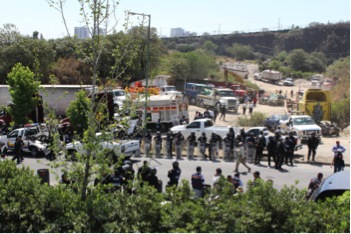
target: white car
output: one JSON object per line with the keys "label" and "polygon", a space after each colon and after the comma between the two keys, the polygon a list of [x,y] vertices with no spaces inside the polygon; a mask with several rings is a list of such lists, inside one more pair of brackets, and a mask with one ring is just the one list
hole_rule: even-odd
{"label": "white car", "polygon": [[23,152],[31,153],[32,157],[37,157],[40,155],[46,156],[52,152],[48,147],[47,143],[37,140],[39,137],[47,139],[49,134],[45,125],[33,124],[28,124],[23,128],[19,128],[14,130],[7,135],[0,136],[0,142],[3,143],[3,151],[5,152],[14,150],[16,138],[19,136],[21,136],[24,144],[22,148]]}
{"label": "white car", "polygon": [[[138,140],[126,140],[116,141],[112,139],[111,134],[96,133],[96,137],[100,140],[100,145],[102,150],[107,149],[111,150],[109,152],[114,156],[118,157],[122,155],[122,154],[126,157],[124,158],[129,158],[134,155],[137,157],[141,156],[140,155],[140,144]],[[85,149],[83,144],[79,141],[73,141],[73,142],[66,145],[66,150],[67,154],[71,159],[75,159],[75,155],[78,151],[79,154],[84,154],[86,153],[86,149]]]}

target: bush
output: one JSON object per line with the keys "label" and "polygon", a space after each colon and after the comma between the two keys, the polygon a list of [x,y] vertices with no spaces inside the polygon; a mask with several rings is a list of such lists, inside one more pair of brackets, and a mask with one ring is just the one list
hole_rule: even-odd
{"label": "bush", "polygon": [[237,124],[240,126],[263,126],[263,124],[264,120],[268,117],[266,115],[260,112],[255,112],[250,116],[239,117],[238,120]]}

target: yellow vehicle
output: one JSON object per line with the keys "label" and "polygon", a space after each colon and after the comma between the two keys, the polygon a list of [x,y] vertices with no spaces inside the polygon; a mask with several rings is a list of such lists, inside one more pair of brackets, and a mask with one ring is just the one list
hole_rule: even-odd
{"label": "yellow vehicle", "polygon": [[317,89],[308,89],[304,94],[302,98],[298,103],[298,111],[302,112],[312,117],[317,124],[324,120],[325,121],[330,121],[331,115],[331,101],[330,92],[329,90]]}

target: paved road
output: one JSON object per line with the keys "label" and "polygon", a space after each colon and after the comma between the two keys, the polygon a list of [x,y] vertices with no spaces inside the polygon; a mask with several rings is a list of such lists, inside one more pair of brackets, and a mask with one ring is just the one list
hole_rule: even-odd
{"label": "paved road", "polygon": [[[295,186],[299,188],[306,188],[311,178],[316,177],[317,173],[322,172],[326,178],[333,173],[333,169],[326,165],[318,164],[295,163],[294,167],[286,166],[282,167],[286,170],[280,171],[268,167],[267,161],[263,161],[261,166],[256,166],[252,164],[247,164],[252,168],[251,173],[247,173],[247,170],[241,164],[238,169],[241,173],[241,178],[244,184],[244,189],[247,189],[247,182],[253,178],[253,171],[260,171],[261,176],[264,180],[271,179],[274,181],[274,187],[280,189],[285,185],[295,185],[295,181],[300,181]],[[206,183],[212,185],[212,181],[216,168],[221,168],[224,176],[233,175],[233,171],[235,166],[234,162],[225,162],[221,160],[217,162],[205,161],[191,161],[184,159],[180,161],[180,167],[182,170],[181,179],[185,179],[189,180],[191,176],[195,171],[196,166],[201,166]],[[152,160],[142,157],[140,158],[132,158],[134,162],[134,168],[137,172],[138,167],[142,166],[143,160],[147,160],[150,161],[150,165],[157,168],[157,177],[163,181],[164,188],[168,181],[167,174],[172,167],[172,162],[175,160],[167,159],[162,159]],[[50,170],[50,184],[54,185],[58,183],[59,179],[56,175],[61,175],[60,169],[50,169],[49,162],[46,158],[40,159],[35,159],[26,157],[23,163],[17,167],[28,166],[36,173],[38,169],[42,169],[45,168]],[[346,167],[345,170],[350,171],[350,167]],[[11,159],[12,155],[7,158]]]}

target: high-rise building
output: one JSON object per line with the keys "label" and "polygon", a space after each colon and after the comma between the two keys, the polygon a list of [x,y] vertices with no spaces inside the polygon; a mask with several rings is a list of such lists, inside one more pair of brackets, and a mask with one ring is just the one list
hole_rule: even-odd
{"label": "high-rise building", "polygon": [[75,27],[74,30],[74,35],[77,36],[78,39],[85,39],[90,38],[89,31],[87,27]]}
{"label": "high-rise building", "polygon": [[182,37],[189,36],[190,34],[190,32],[188,31],[186,31],[182,28],[172,28],[170,33],[170,37]]}

